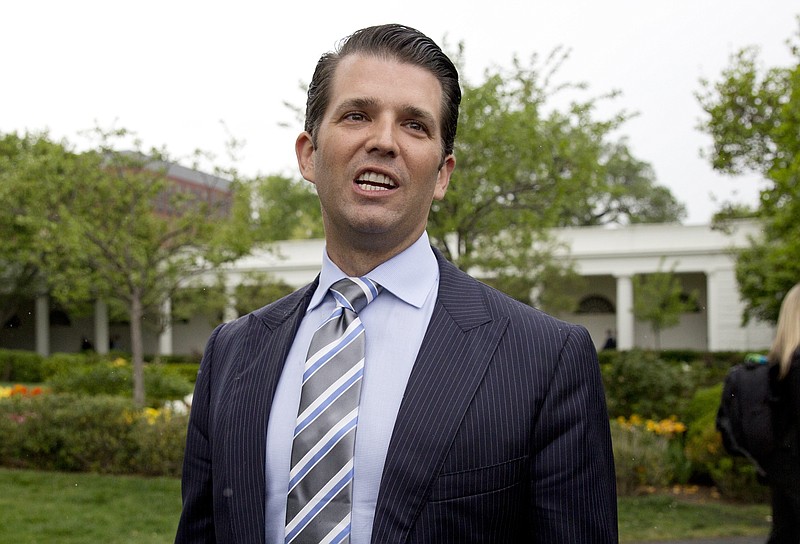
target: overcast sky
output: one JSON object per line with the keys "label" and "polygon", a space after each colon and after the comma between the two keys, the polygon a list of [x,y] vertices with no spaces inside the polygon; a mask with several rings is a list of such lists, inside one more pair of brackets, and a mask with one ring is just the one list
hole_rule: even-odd
{"label": "overcast sky", "polygon": [[785,41],[797,33],[798,0],[502,0],[459,2],[416,0],[384,3],[341,0],[337,2],[140,0],[136,2],[22,0],[4,3],[0,20],[0,49],[3,53],[0,92],[0,132],[49,130],[51,136],[80,144],[79,132],[95,125],[123,127],[137,133],[146,146],[165,146],[173,156],[189,155],[197,147],[223,155],[227,133],[246,142],[239,165],[244,173],[297,173],[292,144],[300,128],[283,102],[304,103],[299,84],[309,81],[318,56],[356,28],[393,21],[416,27],[439,42],[465,44],[465,77],[477,83],[487,65],[509,65],[513,56],[545,55],[558,45],[571,48],[571,57],[560,73],[563,81],[587,81],[592,95],[620,90],[614,107],[639,113],[621,129],[637,157],[653,165],[659,183],[667,185],[689,210],[688,223],[707,223],[722,200],[754,202],[759,185],[756,179],[733,180],[713,173],[699,153],[710,141],[694,128],[703,115],[694,96],[701,78],[717,79],[733,53],[746,45],[758,46],[766,66],[789,66],[794,62]]}

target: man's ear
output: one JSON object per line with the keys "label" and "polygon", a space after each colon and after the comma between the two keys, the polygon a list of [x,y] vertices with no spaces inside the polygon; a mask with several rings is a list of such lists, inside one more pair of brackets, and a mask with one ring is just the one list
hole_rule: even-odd
{"label": "man's ear", "polygon": [[295,148],[299,169],[303,178],[315,184],[314,166],[315,150],[311,135],[305,131],[296,138]]}
{"label": "man's ear", "polygon": [[452,173],[455,167],[456,161],[454,154],[446,156],[439,170],[433,197],[436,200],[442,200],[446,193]]}

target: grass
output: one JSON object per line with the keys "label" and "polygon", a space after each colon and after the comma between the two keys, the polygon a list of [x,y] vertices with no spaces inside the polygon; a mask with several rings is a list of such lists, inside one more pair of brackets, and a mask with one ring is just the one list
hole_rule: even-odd
{"label": "grass", "polygon": [[17,544],[40,544],[47,543],[70,544],[96,543],[113,544],[165,544],[173,541],[181,506],[179,481],[171,478],[149,478],[108,476],[92,474],[43,472],[0,469],[0,540]]}
{"label": "grass", "polygon": [[[47,543],[70,544],[98,543],[111,544],[165,544],[172,543],[180,511],[180,486],[178,480],[169,478],[145,478],[0,469],[0,524],[3,542],[19,544],[36,544]],[[655,494],[641,497],[625,497],[619,499],[620,533],[621,542],[747,535],[766,535],[769,529],[769,506],[731,504],[715,500],[703,500]]]}
{"label": "grass", "polygon": [[672,496],[667,494],[654,494],[640,497],[623,497],[618,500],[620,542],[662,541],[669,540],[741,536],[766,536],[770,528],[770,507],[766,504],[735,504],[713,499],[702,499]]}

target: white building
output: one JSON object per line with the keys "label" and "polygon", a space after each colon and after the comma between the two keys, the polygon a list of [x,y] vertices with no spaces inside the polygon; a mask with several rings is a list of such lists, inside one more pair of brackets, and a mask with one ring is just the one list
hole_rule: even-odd
{"label": "white building", "polygon": [[[579,274],[587,279],[585,291],[579,294],[580,311],[559,317],[587,326],[599,350],[605,340],[606,331],[615,331],[618,349],[653,348],[655,344],[648,324],[637,322],[632,313],[633,296],[632,277],[637,274],[674,270],[686,293],[697,293],[697,310],[684,314],[677,326],[660,332],[661,349],[690,349],[714,351],[765,349],[772,341],[773,329],[769,324],[754,322],[745,327],[741,325],[743,305],[739,297],[734,271],[735,265],[731,250],[748,245],[748,237],[759,233],[756,223],[739,222],[730,233],[713,230],[708,226],[687,226],[676,224],[639,225],[620,227],[586,227],[555,230],[555,236],[564,242]],[[96,303],[94,316],[72,318],[52,309],[46,297],[41,297],[17,316],[14,327],[0,330],[0,348],[35,350],[42,354],[77,351],[83,338],[89,338],[101,353],[109,343],[122,350],[130,348],[127,324],[109,324],[104,304]],[[244,281],[248,273],[263,272],[298,287],[312,281],[319,271],[324,244],[323,239],[279,242],[271,249],[255,253],[223,268],[226,285],[231,289]],[[145,353],[200,354],[219,317],[197,316],[188,322],[175,323],[160,335],[145,331]],[[225,319],[236,317],[234,310],[226,312]]]}

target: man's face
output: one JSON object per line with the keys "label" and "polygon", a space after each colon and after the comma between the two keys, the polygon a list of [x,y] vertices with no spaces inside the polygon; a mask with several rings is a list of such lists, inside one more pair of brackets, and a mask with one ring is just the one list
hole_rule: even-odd
{"label": "man's face", "polygon": [[410,246],[423,233],[432,200],[444,197],[455,162],[453,155],[442,158],[441,121],[442,87],[433,74],[416,65],[355,53],[340,60],[333,77],[328,106],[317,131],[315,148],[309,134],[304,132],[297,139],[296,150],[301,171],[305,179],[315,184],[321,202],[328,251],[332,258],[346,258],[348,251],[365,251],[388,258]]}

